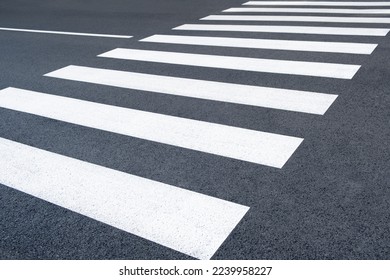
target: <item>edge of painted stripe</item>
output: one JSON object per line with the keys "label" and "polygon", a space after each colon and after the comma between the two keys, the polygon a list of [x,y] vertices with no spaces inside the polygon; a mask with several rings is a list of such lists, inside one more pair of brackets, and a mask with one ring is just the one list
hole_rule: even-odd
{"label": "edge of painted stripe", "polygon": [[287,89],[255,86],[239,84],[226,83],[204,80],[200,80],[140,73],[106,69],[70,65],[44,75],[49,77],[104,85],[137,90],[187,97],[252,106],[256,106],[268,108],[321,115],[325,113],[333,103],[338,95]]}
{"label": "edge of painted stripe", "polygon": [[0,183],[12,188],[122,230],[199,259],[210,259],[249,210],[249,207],[217,198],[119,171],[40,149],[0,137]]}
{"label": "edge of painted stripe", "polygon": [[242,4],[243,5],[262,5],[267,6],[271,5],[278,6],[368,6],[366,7],[373,6],[390,6],[390,2],[380,2],[358,1],[305,1],[250,1]]}
{"label": "edge of painted stripe", "polygon": [[390,9],[343,9],[337,8],[339,9],[325,8],[281,8],[245,7],[236,7],[232,8],[229,8],[222,11],[222,12],[227,13],[295,13],[299,14],[300,13],[307,14],[305,13],[318,14],[346,14],[379,15],[383,15],[390,14]]}
{"label": "edge of painted stripe", "polygon": [[360,65],[344,64],[319,62],[284,60],[257,58],[216,55],[210,55],[178,52],[156,51],[137,49],[117,48],[99,55],[97,57],[140,61],[158,63],[162,63],[200,67],[257,72],[277,74],[320,77],[325,78],[352,79],[361,67]]}
{"label": "edge of painted stripe", "polygon": [[305,34],[334,35],[361,36],[380,36],[384,37],[389,33],[390,29],[380,28],[369,28],[347,27],[335,27],[313,26],[290,26],[268,25],[237,25],[215,24],[185,24],[172,28],[172,30],[201,31],[214,31],[237,32],[248,32],[271,33],[282,33]]}
{"label": "edge of painted stripe", "polygon": [[211,15],[204,17],[198,20],[221,21],[264,21],[287,22],[305,22],[338,23],[357,23],[361,24],[365,23],[380,24],[390,24],[390,18],[378,17],[342,17],[320,16],[307,16],[309,15],[301,16],[295,16],[285,15],[281,16],[257,15],[227,15]]}
{"label": "edge of painted stripe", "polygon": [[378,45],[376,44],[364,43],[324,41],[283,40],[271,39],[240,38],[228,37],[193,36],[183,35],[168,35],[156,34],[140,40],[142,42],[173,44],[193,45],[210,46],[221,47],[242,48],[265,49],[289,51],[314,52],[339,53],[369,55],[373,52]]}
{"label": "edge of painted stripe", "polygon": [[277,168],[282,168],[300,145],[304,139],[296,137],[249,129],[167,115],[104,104],[32,91],[13,88],[8,88],[0,91],[0,107],[91,128],[119,134],[205,153]]}

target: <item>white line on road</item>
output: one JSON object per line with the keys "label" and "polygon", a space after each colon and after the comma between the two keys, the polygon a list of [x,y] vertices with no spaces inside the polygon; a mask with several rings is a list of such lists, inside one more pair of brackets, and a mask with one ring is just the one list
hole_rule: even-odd
{"label": "white line on road", "polygon": [[76,81],[79,81],[144,91],[155,92],[195,98],[255,106],[285,110],[308,113],[323,115],[331,105],[337,97],[337,95],[295,90],[261,87],[210,81],[155,75],[121,71],[77,66],[68,66],[45,75],[45,76]]}
{"label": "white line on road", "polygon": [[273,21],[304,22],[326,22],[349,23],[378,23],[376,24],[386,23],[384,24],[390,23],[390,18],[370,17],[322,17],[300,16],[268,16],[246,15],[212,15],[199,19],[202,20],[225,21]]}
{"label": "white line on road", "polygon": [[230,47],[245,48],[268,49],[298,51],[321,52],[360,54],[371,54],[377,46],[377,44],[356,43],[309,41],[284,40],[264,39],[240,38],[217,37],[195,36],[173,35],[154,35],[141,40],[140,41],[146,42],[162,43],[175,44],[197,45],[208,46]]}
{"label": "white line on road", "polygon": [[238,7],[236,8],[230,8],[223,11],[224,12],[237,12],[250,13],[254,12],[267,13],[323,13],[346,14],[390,14],[390,9],[337,9],[309,8],[256,8]]}
{"label": "white line on road", "polygon": [[264,25],[234,25],[200,24],[185,24],[180,26],[173,28],[173,30],[182,30],[205,31],[249,32],[281,33],[315,34],[330,35],[343,35],[366,36],[386,36],[390,29],[378,28],[358,28],[336,27],[327,27],[305,26],[282,26],[274,25],[276,26]]}
{"label": "white line on road", "polygon": [[343,1],[250,1],[243,4],[244,5],[263,5],[284,6],[369,6],[390,6],[390,2],[373,2]]}
{"label": "white line on road", "polygon": [[117,48],[111,51],[98,55],[101,57],[132,60],[165,63],[183,65],[206,67],[262,72],[282,74],[300,75],[322,77],[346,79],[352,79],[361,66],[357,65],[311,62],[265,59],[227,56],[184,53],[156,51]]}
{"label": "white line on road", "polygon": [[216,251],[249,209],[248,207],[158,182],[50,152],[2,138],[0,138],[0,183],[7,186],[96,220],[199,259],[210,259]]}
{"label": "white line on road", "polygon": [[98,37],[117,38],[132,38],[132,36],[122,35],[99,34],[91,33],[82,33],[72,32],[52,31],[42,30],[22,29],[10,28],[0,27],[0,31],[11,31],[20,32],[39,33],[51,34],[66,35],[83,36]]}
{"label": "white line on road", "polygon": [[8,88],[0,91],[0,107],[32,114],[66,122],[147,140],[236,159],[274,167],[282,168],[304,139],[300,138],[246,129],[235,127],[165,115],[86,101],[13,88]]}

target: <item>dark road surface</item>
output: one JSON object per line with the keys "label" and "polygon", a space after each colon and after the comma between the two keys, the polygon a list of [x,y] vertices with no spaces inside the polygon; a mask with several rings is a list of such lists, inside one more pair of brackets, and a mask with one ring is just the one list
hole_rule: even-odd
{"label": "dark road surface", "polygon": [[[0,28],[11,28],[122,35],[134,36],[129,39],[108,38],[22,32],[0,31],[0,90],[10,87],[199,121],[295,137],[304,139],[282,168],[252,162],[89,127],[7,108],[0,103],[0,137],[43,150],[102,166],[248,207],[249,209],[215,253],[211,259],[390,259],[390,36],[357,36],[275,33],[188,31],[171,29],[184,24],[224,24],[390,28],[390,24],[368,23],[200,21],[205,16],[227,14],[220,11],[233,7],[240,7],[245,1],[219,0],[215,1],[197,0],[110,0],[65,1],[33,0],[1,0],[0,5]],[[27,194],[6,183],[7,165],[0,167],[0,211],[0,259],[191,259],[199,255],[185,253],[82,215],[74,209],[67,209]],[[324,115],[314,114],[130,89],[49,77],[42,75],[72,65],[219,82],[339,95]],[[361,65],[352,79],[284,74],[96,57],[115,48],[120,48],[254,58]],[[138,41],[155,34],[197,36],[378,44],[372,54],[359,54],[167,44]],[[390,19],[390,15],[292,14],[297,16],[380,17]],[[278,13],[250,13],[244,15],[289,15]],[[170,126],[161,128],[161,132],[170,131]],[[28,186],[31,178],[21,180]],[[0,144],[0,158],[4,156]],[[57,180],[52,173],[49,180]],[[154,228],[152,223],[145,226]]]}

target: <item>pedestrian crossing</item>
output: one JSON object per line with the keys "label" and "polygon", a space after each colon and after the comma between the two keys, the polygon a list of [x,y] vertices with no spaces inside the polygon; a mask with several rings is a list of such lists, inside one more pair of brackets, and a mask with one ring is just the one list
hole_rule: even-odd
{"label": "pedestrian crossing", "polygon": [[263,21],[286,22],[308,22],[331,23],[361,23],[384,24],[390,24],[390,18],[378,17],[341,17],[319,16],[269,16],[247,15],[211,15],[206,17],[199,19],[205,21]]}
{"label": "pedestrian crossing", "polygon": [[261,5],[265,6],[269,5],[274,6],[281,6],[279,5],[286,6],[352,6],[356,7],[367,6],[381,6],[383,7],[390,6],[390,3],[385,1],[378,1],[380,2],[370,1],[249,1],[245,3],[242,4],[245,5]]}
{"label": "pedestrian crossing", "polygon": [[[281,79],[304,76],[309,79],[325,79],[329,82],[352,80],[362,66],[353,59],[350,64],[340,63],[335,56],[343,54],[368,57],[378,46],[377,37],[385,37],[390,29],[367,26],[326,26],[327,23],[389,24],[390,18],[384,16],[388,10],[382,8],[372,9],[368,7],[390,7],[390,2],[333,2],[311,1],[249,1],[239,8],[234,7],[223,10],[221,15],[209,15],[198,20],[203,21],[225,21],[229,24],[211,24],[190,23],[174,27],[170,34],[157,34],[141,39],[139,48],[116,48],[97,55],[95,59],[102,62],[110,60],[127,63],[140,62],[153,66],[162,64],[200,69],[215,69],[229,72],[277,75]],[[166,184],[76,159],[0,137],[0,183],[46,201],[198,259],[210,259],[249,211],[252,205],[244,205],[191,191],[192,187],[184,188]],[[61,96],[53,92],[47,93],[12,87],[0,89],[0,108],[6,109],[120,135],[141,139],[192,151],[244,162],[278,170],[287,165],[304,140],[305,135],[290,135],[280,132],[251,129],[118,106]],[[163,73],[144,73],[75,65],[70,65],[44,74],[48,78],[105,86],[125,89],[128,94],[132,94],[132,90],[141,90],[142,94],[155,93],[215,102],[238,104],[244,109],[249,106],[322,117],[336,100],[339,93],[309,91],[298,88],[278,88],[218,81],[214,79],[204,79],[167,75]],[[262,50],[272,50],[318,54],[322,55],[318,60],[284,59],[269,58]],[[313,34],[322,36],[322,40],[278,39],[259,39],[251,35],[260,33],[293,34]],[[213,50],[228,50],[223,54],[176,51],[177,45],[203,46]],[[340,16],[280,16],[246,15],[252,13],[324,13],[335,14]],[[356,36],[354,42],[329,41],[327,35]],[[339,14],[377,14],[381,17],[352,16]],[[257,6],[293,6],[289,8],[266,8]],[[306,8],[315,6],[336,6],[342,8]],[[208,37],[201,34],[190,35],[195,31],[207,31]],[[372,42],[358,42],[362,36],[367,36]],[[257,24],[263,22],[273,21],[284,25]],[[260,57],[245,53],[248,49],[258,53]],[[322,61],[322,56],[333,55],[328,61]],[[311,22],[325,24],[325,26],[310,26]],[[309,25],[298,26],[294,22],[305,22]],[[222,37],[220,32],[229,32],[229,37]],[[235,24],[236,20],[253,24]],[[234,36],[238,33],[244,33],[245,38]],[[154,45],[154,51],[144,47]],[[228,51],[233,49],[238,51],[233,55]],[[347,7],[366,7],[363,9],[353,9]],[[235,16],[227,13],[244,13]],[[159,49],[162,44],[167,48]]]}
{"label": "pedestrian crossing", "polygon": [[244,48],[263,49],[284,50],[295,51],[318,52],[342,53],[359,54],[371,54],[378,44],[354,43],[333,42],[315,41],[304,41],[284,40],[262,39],[236,38],[218,37],[194,36],[172,35],[154,35],[141,40],[143,42],[165,43],[170,44],[176,44],[199,45],[206,46],[229,47]]}
{"label": "pedestrian crossing", "polygon": [[158,51],[118,48],[99,55],[99,57],[139,61],[163,63],[190,66],[195,66],[235,70],[283,74],[333,78],[342,79],[352,79],[359,69],[360,65],[341,64],[335,63],[312,62],[255,58],[201,54],[189,53]]}
{"label": "pedestrian crossing", "polygon": [[347,14],[390,14],[390,9],[334,9],[312,8],[244,8],[238,7],[240,8],[230,8],[223,11],[229,13],[229,12],[236,13],[252,13],[256,12],[263,13],[318,13]]}
{"label": "pedestrian crossing", "polygon": [[171,145],[246,161],[281,168],[304,139],[227,126],[153,113],[108,105],[42,93],[12,88],[8,88],[0,91],[0,107],[32,114],[88,127]]}
{"label": "pedestrian crossing", "polygon": [[201,80],[181,78],[169,76],[155,75],[123,71],[77,66],[72,65],[46,74],[44,76],[69,80],[139,90],[146,92],[154,92],[187,97],[218,101],[253,106],[313,114],[323,115],[337,98],[338,95],[313,92],[264,87]]}
{"label": "pedestrian crossing", "polygon": [[235,32],[239,32],[280,33],[306,34],[329,35],[340,35],[363,36],[385,36],[389,33],[389,29],[382,28],[378,28],[336,27],[322,27],[300,26],[258,25],[245,25],[207,24],[185,24],[174,28],[172,30],[198,31],[214,31]]}
{"label": "pedestrian crossing", "polygon": [[225,238],[248,211],[248,207],[197,193],[173,186],[150,180],[46,151],[12,141],[0,138],[0,183],[39,198],[139,236],[200,259],[209,259],[223,242]]}

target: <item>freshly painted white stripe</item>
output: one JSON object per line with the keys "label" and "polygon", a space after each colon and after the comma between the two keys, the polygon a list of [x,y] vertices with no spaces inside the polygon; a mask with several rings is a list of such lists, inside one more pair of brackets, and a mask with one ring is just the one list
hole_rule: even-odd
{"label": "freshly painted white stripe", "polygon": [[185,24],[172,29],[177,30],[210,31],[247,32],[256,32],[279,33],[287,33],[310,34],[337,35],[371,36],[386,36],[390,29],[378,28],[358,28],[336,27],[327,27],[305,26],[282,26],[274,25],[276,26],[264,25],[227,25],[205,24]]}
{"label": "freshly painted white stripe", "polygon": [[244,5],[262,5],[283,6],[337,6],[390,6],[390,2],[370,2],[344,1],[250,1],[243,4]]}
{"label": "freshly painted white stripe", "polygon": [[102,104],[13,88],[8,88],[0,91],[0,107],[33,114],[57,120],[125,135],[189,149],[241,160],[274,167],[281,168],[299,146],[303,139],[294,137],[246,129],[171,116]]}
{"label": "freshly painted white stripe", "polygon": [[390,18],[371,17],[323,17],[301,16],[268,16],[246,15],[212,15],[199,19],[202,20],[225,21],[278,21],[301,22],[327,22],[350,23],[379,23],[377,24],[384,23],[390,23]]}
{"label": "freshly painted white stripe", "polygon": [[371,54],[378,44],[356,43],[333,42],[284,40],[264,39],[240,38],[217,37],[170,35],[154,35],[141,40],[140,41],[146,42],[165,43],[174,44],[198,45],[207,46],[231,47],[244,48],[267,49],[298,51],[317,52],[343,53],[358,54]]}
{"label": "freshly painted white stripe", "polygon": [[93,33],[82,33],[72,32],[52,31],[42,30],[22,29],[10,28],[0,27],[0,31],[10,31],[21,32],[40,33],[50,34],[67,35],[83,36],[98,37],[117,38],[132,38],[132,36],[122,35],[99,34]]}
{"label": "freshly painted white stripe", "polygon": [[50,152],[2,138],[0,138],[0,183],[7,186],[96,220],[199,259],[210,259],[216,251],[249,209],[248,207],[140,177]]}
{"label": "freshly painted white stripe", "polygon": [[200,80],[145,74],[95,68],[76,66],[68,66],[45,75],[45,76],[112,86],[147,91],[218,101],[292,111],[323,115],[331,105],[337,97],[337,95],[312,92],[253,86]]}
{"label": "freshly painted white stripe", "polygon": [[268,13],[321,13],[344,14],[390,14],[390,9],[335,9],[313,8],[255,8],[239,7],[237,8],[230,8],[223,11],[224,12],[238,12],[249,13],[253,12]]}
{"label": "freshly painted white stripe", "polygon": [[283,74],[311,76],[335,78],[346,79],[352,79],[360,67],[359,65],[354,65],[298,61],[263,59],[240,57],[225,56],[170,52],[142,50],[117,48],[111,51],[98,55],[101,57],[143,61],[165,63],[206,67],[229,69]]}

